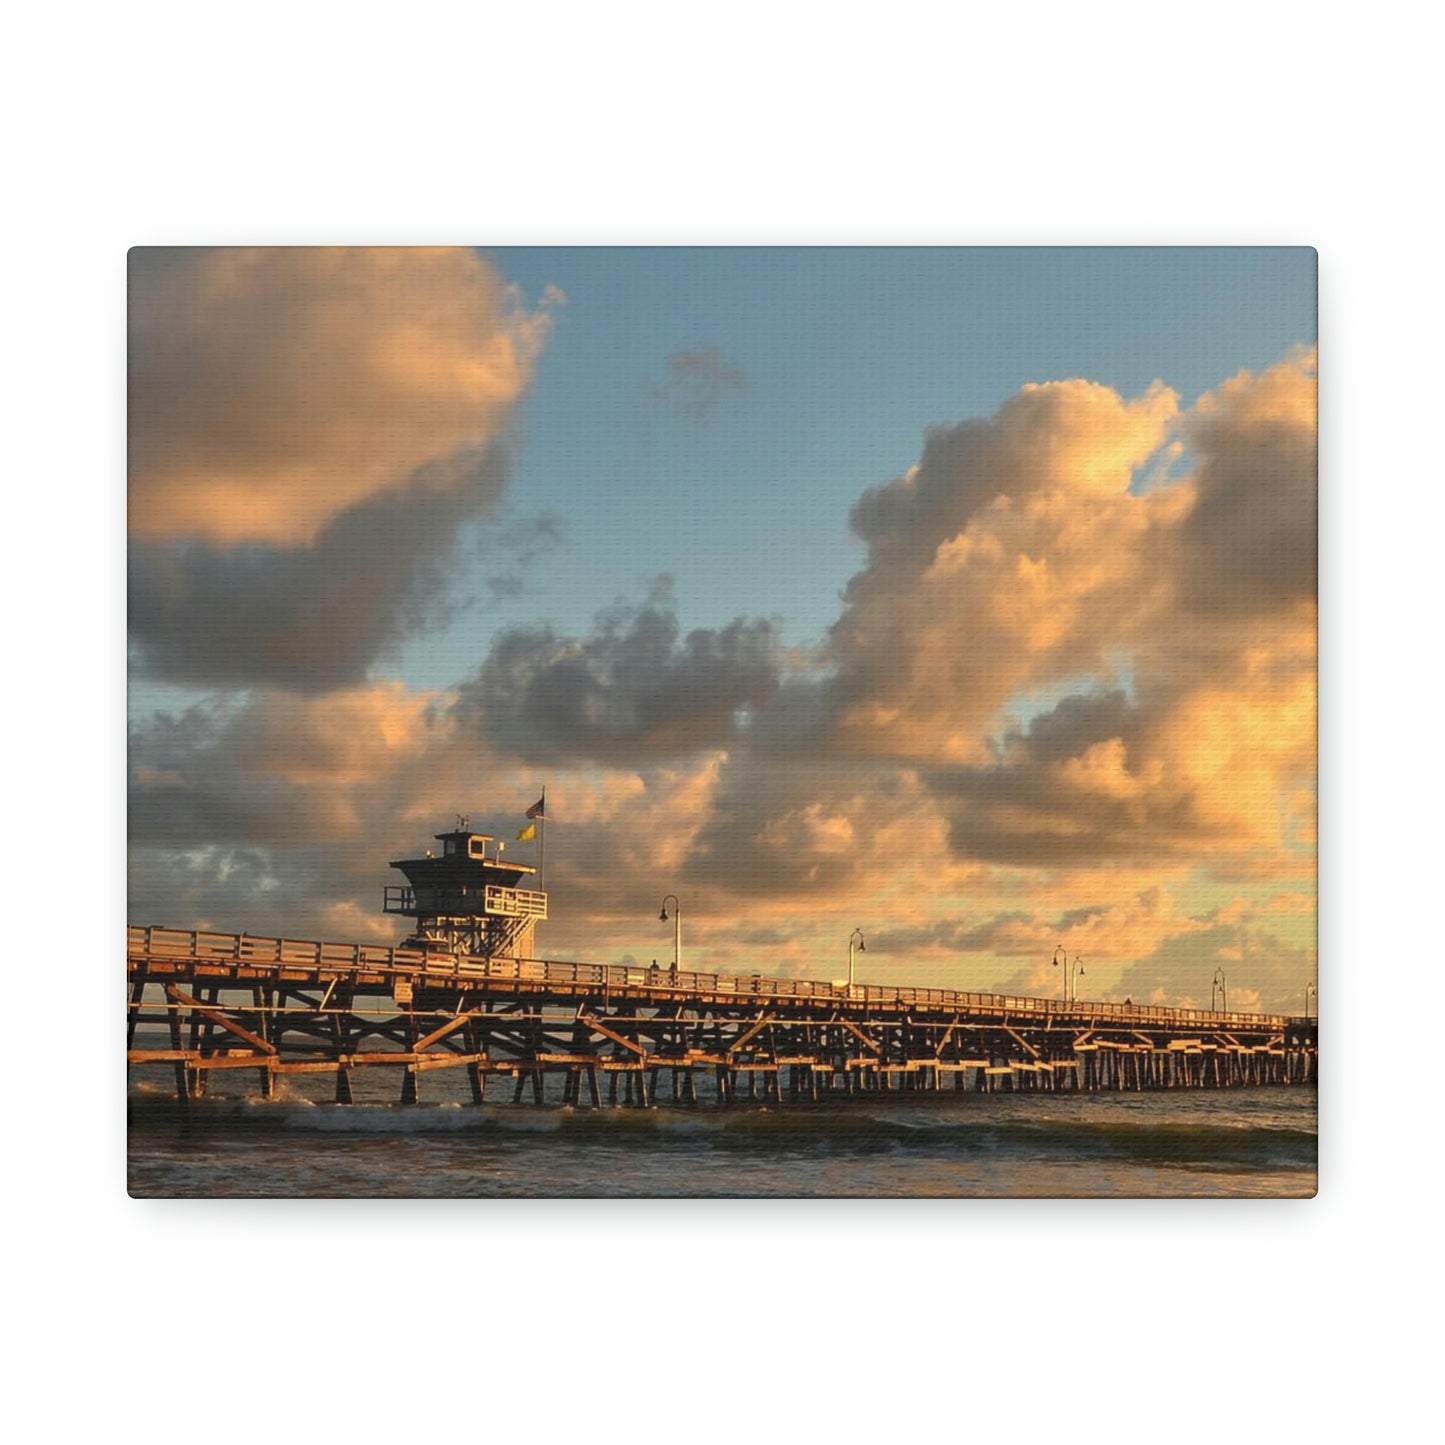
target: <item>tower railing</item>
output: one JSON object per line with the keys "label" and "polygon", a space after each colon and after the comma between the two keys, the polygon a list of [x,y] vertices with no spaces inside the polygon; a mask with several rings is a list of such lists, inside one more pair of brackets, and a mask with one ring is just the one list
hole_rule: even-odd
{"label": "tower railing", "polygon": [[540,919],[547,919],[548,896],[545,892],[491,885],[485,887],[484,903],[487,913],[500,916]]}
{"label": "tower railing", "polygon": [[480,889],[450,888],[432,888],[414,889],[410,886],[388,885],[384,887],[383,912],[408,916],[453,917],[471,915],[545,920],[548,916],[548,894],[542,891],[487,885]]}

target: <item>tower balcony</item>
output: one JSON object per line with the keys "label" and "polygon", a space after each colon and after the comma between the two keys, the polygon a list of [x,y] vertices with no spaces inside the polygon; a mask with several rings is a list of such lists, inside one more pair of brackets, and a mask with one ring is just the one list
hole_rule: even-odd
{"label": "tower balcony", "polygon": [[548,894],[543,891],[489,885],[478,886],[429,887],[385,886],[383,912],[417,918],[495,917],[534,920],[545,920],[548,916]]}

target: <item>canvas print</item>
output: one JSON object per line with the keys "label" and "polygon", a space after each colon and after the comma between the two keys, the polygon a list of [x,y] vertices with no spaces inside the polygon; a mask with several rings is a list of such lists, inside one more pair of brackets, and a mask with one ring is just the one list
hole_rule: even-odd
{"label": "canvas print", "polygon": [[128,272],[128,1189],[134,1197],[1309,1197],[1317,1191],[1316,256],[1309,248],[480,248],[136,248]]}

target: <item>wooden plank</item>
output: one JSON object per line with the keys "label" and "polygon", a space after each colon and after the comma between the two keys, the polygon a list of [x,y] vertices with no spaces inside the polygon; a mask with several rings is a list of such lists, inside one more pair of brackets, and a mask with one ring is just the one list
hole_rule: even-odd
{"label": "wooden plank", "polygon": [[583,1014],[581,1020],[589,1029],[611,1039],[626,1048],[644,1056],[646,1052],[640,1044],[625,1037],[604,1025],[592,1014]]}
{"label": "wooden plank", "polygon": [[454,1016],[441,1026],[430,1033],[418,1039],[415,1045],[415,1051],[419,1053],[428,1048],[431,1044],[440,1040],[475,1018],[485,1016],[474,1010],[467,1013]]}
{"label": "wooden plank", "polygon": [[775,1020],[771,1015],[762,1015],[757,1018],[754,1023],[739,1039],[729,1046],[728,1051],[729,1059],[762,1030]]}
{"label": "wooden plank", "polygon": [[1039,1051],[1030,1044],[1019,1034],[1005,1023],[1002,1030],[1011,1037],[1035,1059],[1040,1057]]}
{"label": "wooden plank", "polygon": [[882,1053],[881,1045],[864,1033],[862,1029],[847,1020],[839,1020],[838,1023],[846,1030],[855,1036],[876,1055]]}
{"label": "wooden plank", "polygon": [[173,985],[166,985],[166,991],[168,996],[236,1035],[254,1047],[267,1054],[275,1054],[276,1050],[274,1046],[218,1011],[204,1007],[196,1000]]}

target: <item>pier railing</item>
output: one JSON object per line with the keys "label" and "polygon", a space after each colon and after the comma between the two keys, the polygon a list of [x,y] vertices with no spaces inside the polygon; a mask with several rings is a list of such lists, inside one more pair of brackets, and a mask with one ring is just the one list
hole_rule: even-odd
{"label": "pier railing", "polygon": [[944,989],[853,985],[762,975],[724,975],[622,965],[587,964],[569,961],[487,957],[381,945],[295,940],[215,932],[132,925],[127,928],[130,957],[227,960],[243,965],[295,967],[335,973],[386,973],[423,983],[461,977],[570,988],[587,987],[619,992],[638,989],[664,994],[732,995],[739,999],[812,1001],[849,1006],[999,1012],[1022,1018],[1066,1015],[1070,1020],[1096,1025],[1159,1024],[1176,1028],[1196,1024],[1207,1029],[1286,1027],[1289,1016],[1136,1005],[1069,1001]]}

